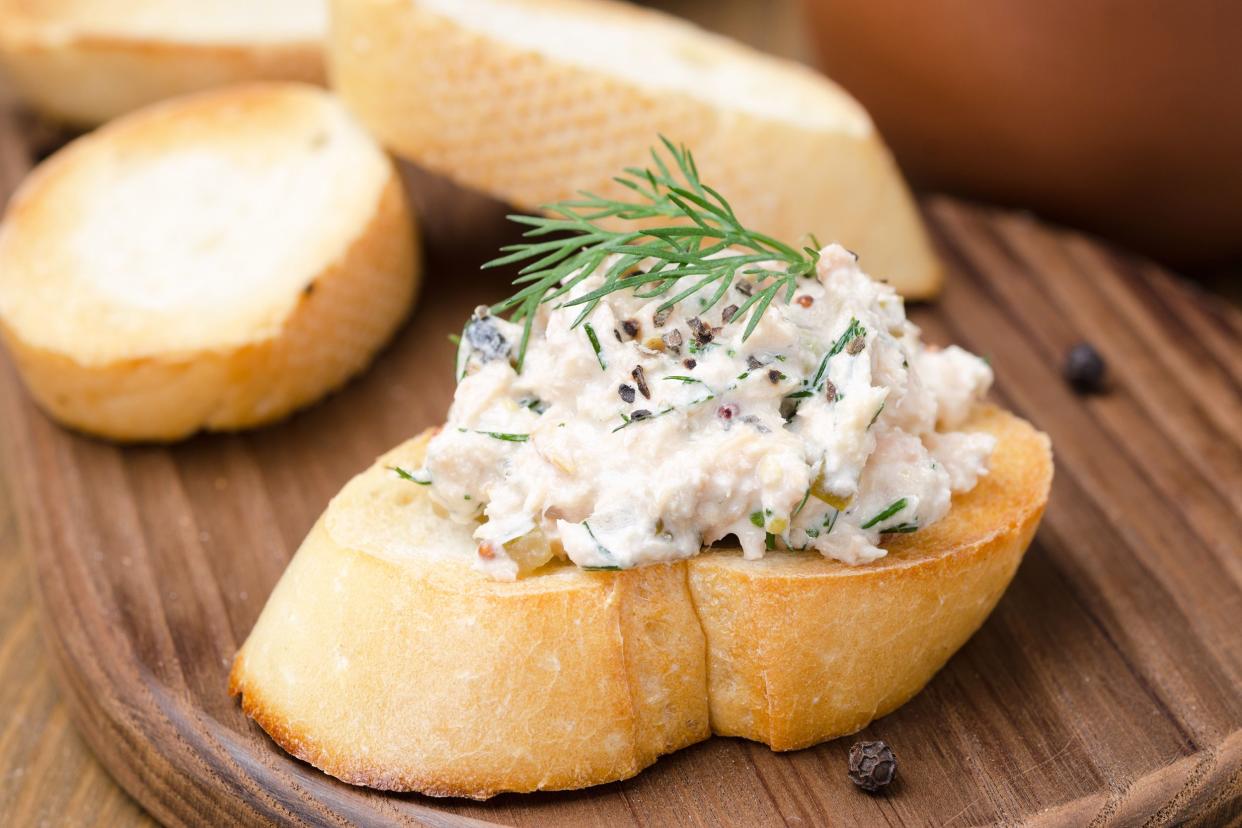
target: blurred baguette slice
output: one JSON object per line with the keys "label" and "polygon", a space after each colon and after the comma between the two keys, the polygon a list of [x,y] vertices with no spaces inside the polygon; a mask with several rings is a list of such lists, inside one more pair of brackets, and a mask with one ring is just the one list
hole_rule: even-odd
{"label": "blurred baguette slice", "polygon": [[891,282],[907,299],[934,296],[942,274],[908,189],[866,112],[842,89],[806,67],[770,57],[662,13],[604,0],[333,0],[329,42],[329,70],[338,92],[388,148],[434,171],[528,210],[589,190],[602,195],[628,193],[610,179],[617,169],[646,162],[660,134],[693,150],[705,180],[731,200],[742,222],[789,242],[838,241],[861,255],[868,272]]}
{"label": "blurred baguette slice", "polygon": [[78,126],[92,126],[161,99],[231,83],[271,80],[323,83],[322,42],[326,25],[326,0],[15,0],[0,0],[0,65],[21,96],[46,115]]}
{"label": "blurred baguette slice", "polygon": [[257,84],[220,89],[168,101],[125,116],[68,145],[35,170],[13,196],[0,229],[0,333],[34,399],[56,420],[93,434],[120,440],[173,440],[202,429],[229,430],[271,422],[323,395],[363,368],[406,316],[417,284],[417,237],[394,164],[336,99],[320,88],[299,84]]}

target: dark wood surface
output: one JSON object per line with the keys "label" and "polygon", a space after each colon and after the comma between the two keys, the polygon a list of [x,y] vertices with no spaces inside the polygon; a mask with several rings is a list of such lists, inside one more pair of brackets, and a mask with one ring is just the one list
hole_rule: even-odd
{"label": "dark wood surface", "polygon": [[[856,793],[843,774],[850,738],[784,756],[745,741],[716,739],[664,759],[635,779],[583,792],[502,797],[488,804],[378,794],[345,786],[282,754],[224,693],[228,661],[262,607],[269,589],[327,499],[378,452],[441,418],[452,390],[448,335],[472,306],[506,291],[502,277],[481,277],[474,267],[506,234],[498,206],[413,175],[433,239],[426,292],[413,319],[369,372],[330,399],[280,425],[247,434],[201,437],[171,448],[119,448],[62,431],[30,405],[7,358],[0,355],[0,677],[0,822],[14,825],[139,822],[146,818],[83,750],[68,723],[70,716],[107,770],[157,818],[169,824],[487,822],[514,824],[879,824],[1216,825],[1242,822],[1242,314],[1155,267],[1031,219],[938,198],[925,201],[927,217],[951,272],[943,299],[911,313],[934,342],[956,341],[991,358],[998,373],[996,397],[1052,434],[1058,471],[1045,523],[1010,589],[986,625],[918,698],[863,732],[895,746],[902,780],[885,798]],[[1108,394],[1078,398],[1061,381],[1058,368],[1068,346],[1085,338],[1095,344],[1111,365]],[[7,194],[51,135],[36,135],[7,108],[0,115],[0,194]],[[37,614],[43,622],[47,652],[35,633]],[[69,710],[57,700],[54,672]]]}

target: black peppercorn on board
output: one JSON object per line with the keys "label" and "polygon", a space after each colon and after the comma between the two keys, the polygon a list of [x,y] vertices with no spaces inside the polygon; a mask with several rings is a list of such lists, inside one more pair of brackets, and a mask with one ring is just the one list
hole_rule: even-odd
{"label": "black peppercorn on board", "polygon": [[[1008,592],[979,632],[912,702],[856,735],[785,755],[742,740],[716,738],[670,756],[633,779],[580,792],[501,797],[487,803],[393,795],[347,786],[287,756],[244,716],[225,690],[228,664],[286,563],[330,496],[381,451],[441,419],[452,395],[452,334],[476,305],[508,294],[505,273],[478,274],[477,265],[510,237],[499,207],[411,173],[413,195],[427,216],[427,292],[414,318],[368,373],[321,404],[277,426],[246,434],[202,437],[171,447],[118,448],[59,429],[32,406],[7,358],[0,355],[0,501],[12,509],[63,696],[81,733],[116,780],[158,819],[171,824],[315,824],[724,825],[825,824],[976,825],[1000,822],[1056,825],[1227,824],[1242,815],[1242,553],[1242,311],[1212,300],[1158,267],[1024,216],[932,197],[924,210],[948,270],[946,289],[939,302],[911,309],[932,342],[956,342],[991,359],[997,373],[996,399],[1052,435],[1058,470],[1044,524]],[[856,740],[884,740],[900,763],[895,781],[870,795],[849,779],[849,750]],[[1107,366],[1102,390],[1080,396],[1063,373],[1070,348],[1087,341]],[[8,114],[0,127],[0,187],[8,194],[29,165],[30,149]],[[857,623],[899,624],[896,618],[860,618]]]}

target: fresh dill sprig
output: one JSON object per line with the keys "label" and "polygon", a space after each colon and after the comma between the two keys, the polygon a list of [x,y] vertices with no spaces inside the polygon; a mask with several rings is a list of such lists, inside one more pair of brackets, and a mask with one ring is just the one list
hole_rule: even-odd
{"label": "fresh dill sprig", "polygon": [[[516,368],[521,370],[538,306],[561,298],[613,256],[599,288],[564,303],[582,308],[573,326],[581,324],[607,294],[632,288],[640,298],[668,297],[658,308],[663,311],[706,288],[713,290],[699,311],[704,313],[724,297],[739,275],[756,278],[744,303],[732,314],[729,324],[747,319],[743,339],[749,336],[772,301],[784,290],[791,299],[799,277],[813,274],[820,254],[810,246],[799,249],[743,226],[726,198],[702,181],[691,152],[661,136],[662,147],[653,148],[651,168],[627,168],[613,180],[634,194],[629,200],[606,198],[584,191],[579,198],[542,206],[545,216],[511,215],[509,219],[528,228],[523,237],[529,240],[501,248],[503,255],[485,264],[484,268],[525,263],[514,282],[521,290],[491,308],[497,314],[510,312],[511,321],[524,323]],[[639,269],[644,260],[655,260],[649,271]]]}

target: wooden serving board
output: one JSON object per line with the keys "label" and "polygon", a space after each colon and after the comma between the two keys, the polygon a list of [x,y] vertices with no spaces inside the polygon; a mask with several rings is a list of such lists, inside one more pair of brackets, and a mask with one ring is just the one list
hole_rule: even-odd
{"label": "wooden serving board", "polygon": [[[862,794],[844,776],[850,737],[784,756],[740,739],[714,739],[663,759],[634,779],[579,792],[503,796],[487,803],[386,794],[349,787],[286,755],[243,715],[225,690],[229,662],[306,531],[338,487],[389,446],[442,419],[453,389],[449,341],[472,307],[506,294],[505,275],[481,276],[476,266],[509,236],[497,206],[412,173],[413,188],[428,217],[429,256],[425,291],[416,313],[370,371],[328,400],[280,425],[245,434],[201,437],[173,447],[116,447],[61,430],[31,406],[7,357],[0,357],[0,491],[12,499],[49,646],[78,728],[114,777],[157,818],[169,824],[479,824],[473,820],[519,825],[1024,824],[1052,825],[1227,824],[1242,817],[1242,314],[1231,305],[1208,299],[1158,268],[1025,217],[936,198],[926,202],[926,216],[950,272],[942,299],[911,311],[932,342],[954,341],[991,358],[997,373],[996,397],[1052,435],[1058,469],[1046,520],[1008,593],[981,630],[917,698],[860,735],[888,740],[899,756],[900,780],[884,797]],[[1102,396],[1078,398],[1059,377],[1064,353],[1085,338],[1110,362],[1111,388]],[[7,194],[28,166],[28,153],[11,126],[0,130],[0,189]]]}

